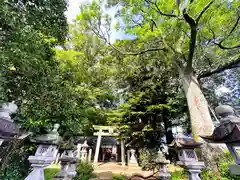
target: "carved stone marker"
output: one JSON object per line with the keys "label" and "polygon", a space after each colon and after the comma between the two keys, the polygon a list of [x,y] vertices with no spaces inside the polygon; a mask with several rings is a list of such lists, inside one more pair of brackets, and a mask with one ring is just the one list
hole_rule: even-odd
{"label": "carved stone marker", "polygon": [[228,149],[234,158],[236,163],[237,164],[231,165],[229,167],[230,173],[234,175],[240,175],[240,157],[239,153],[240,145],[240,118],[235,115],[234,110],[231,106],[225,105],[221,105],[215,108],[216,113],[220,118],[220,123],[214,130],[213,134],[210,136],[200,136],[206,141],[212,143],[224,143],[227,145]]}

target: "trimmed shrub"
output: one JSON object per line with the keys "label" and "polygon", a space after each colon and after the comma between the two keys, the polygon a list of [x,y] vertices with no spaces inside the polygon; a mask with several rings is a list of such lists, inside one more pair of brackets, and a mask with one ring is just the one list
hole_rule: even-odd
{"label": "trimmed shrub", "polygon": [[95,178],[96,177],[94,173],[93,174],[94,170],[93,165],[90,163],[83,161],[84,162],[79,161],[76,168],[77,175],[72,179],[75,180],[88,180],[92,178]]}

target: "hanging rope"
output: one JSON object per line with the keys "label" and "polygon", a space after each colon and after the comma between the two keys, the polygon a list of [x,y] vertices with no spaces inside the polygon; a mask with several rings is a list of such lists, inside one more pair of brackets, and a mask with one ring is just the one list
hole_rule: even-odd
{"label": "hanging rope", "polygon": [[213,110],[208,103],[208,107],[211,113],[215,119],[218,123],[220,122]]}

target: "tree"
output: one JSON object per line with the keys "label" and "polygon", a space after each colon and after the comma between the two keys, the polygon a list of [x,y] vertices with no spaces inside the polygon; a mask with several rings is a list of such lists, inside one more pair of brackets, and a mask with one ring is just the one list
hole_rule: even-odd
{"label": "tree", "polygon": [[[64,0],[57,1],[53,0],[48,1],[40,0],[39,1],[27,0],[21,1],[8,0],[0,2],[0,59],[1,63],[0,70],[0,103],[4,102],[15,101],[19,107],[19,111],[16,117],[13,117],[16,122],[20,124],[23,130],[30,130],[39,128],[42,126],[50,126],[54,123],[49,114],[50,109],[54,112],[53,107],[58,104],[59,90],[59,83],[58,68],[58,64],[54,56],[53,46],[54,47],[64,42],[67,32],[67,22],[64,14],[67,5]],[[6,150],[6,154],[2,153],[1,168],[1,179],[25,179],[28,166],[24,163],[28,163],[27,159],[28,155],[27,153],[33,151],[29,147],[30,142],[24,141],[12,141],[1,147]]]}
{"label": "tree", "polygon": [[[146,1],[134,0],[123,0],[121,1],[112,1],[108,2],[107,6],[112,6],[118,4],[120,7],[117,14],[124,23],[117,24],[117,27],[125,31],[126,33],[134,35],[142,44],[137,46],[134,47],[135,51],[123,51],[109,42],[109,39],[107,35],[108,29],[102,27],[109,24],[109,17],[104,16],[100,5],[95,3],[85,8],[85,12],[84,16],[80,16],[78,20],[84,20],[86,25],[90,26],[97,35],[103,39],[118,52],[125,56],[140,56],[158,51],[165,55],[165,60],[174,64],[178,71],[179,77],[182,83],[187,101],[191,118],[192,129],[195,139],[200,135],[211,135],[213,127],[207,101],[202,91],[199,86],[198,80],[223,71],[227,69],[238,67],[239,60],[239,45],[237,40],[239,32],[238,24],[240,18],[238,10],[239,2],[235,1],[227,3],[219,0],[187,1],[158,1],[144,0]],[[147,48],[144,44],[151,44]],[[151,38],[151,42],[146,40]]]}
{"label": "tree", "polygon": [[[121,131],[121,137],[125,138],[126,142],[139,147],[149,147],[147,148],[159,147],[160,139],[172,126],[182,125],[183,124],[187,126],[188,121],[182,122],[181,118],[186,112],[186,102],[182,95],[182,91],[178,81],[174,77],[176,74],[174,70],[175,67],[165,61],[160,61],[161,55],[157,52],[142,56],[137,56],[133,58],[126,56],[117,56],[116,52],[113,51],[112,58],[109,62],[111,69],[116,68],[113,78],[116,84],[115,86],[119,89],[118,93],[120,97],[120,102],[119,107],[114,108],[111,112],[108,113],[109,119],[109,123],[118,126]],[[135,41],[123,41],[119,43],[117,47],[121,47],[127,49],[139,43],[136,39]],[[168,143],[171,143],[173,137],[167,136]]]}
{"label": "tree", "polygon": [[[1,9],[0,12],[1,17],[0,32],[0,36],[1,40],[0,45],[1,62],[0,71],[1,79],[0,102],[14,100],[20,107],[19,114],[21,117],[16,119],[20,122],[22,118],[26,122],[31,122],[36,117],[42,120],[39,116],[47,103],[45,102],[55,98],[52,92],[56,88],[60,78],[56,76],[58,72],[58,64],[54,56],[53,47],[64,42],[67,32],[67,22],[64,13],[67,3],[63,0],[55,2],[54,0],[46,2],[44,1],[34,1],[28,0],[26,1],[2,1],[0,4]],[[45,115],[41,114],[43,118]]]}

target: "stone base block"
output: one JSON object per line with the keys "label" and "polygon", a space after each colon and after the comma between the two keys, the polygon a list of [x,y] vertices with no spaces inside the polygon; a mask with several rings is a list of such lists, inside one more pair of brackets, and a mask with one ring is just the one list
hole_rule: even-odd
{"label": "stone base block", "polygon": [[229,165],[229,170],[232,175],[240,175],[240,165],[234,164],[233,165]]}

